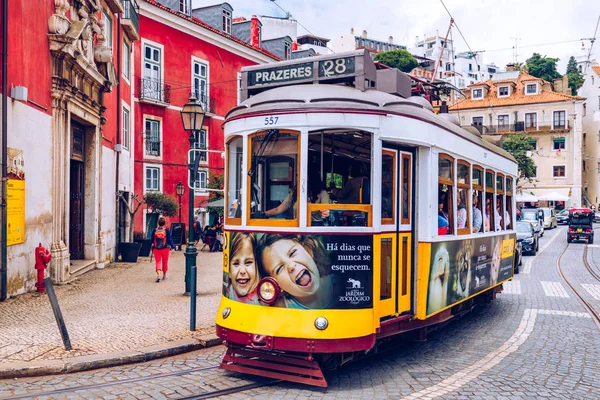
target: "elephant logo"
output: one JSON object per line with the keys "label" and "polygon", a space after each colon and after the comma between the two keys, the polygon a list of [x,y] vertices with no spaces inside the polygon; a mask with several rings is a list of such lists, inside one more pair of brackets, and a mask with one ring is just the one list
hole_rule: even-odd
{"label": "elephant logo", "polygon": [[349,278],[347,282],[352,284],[352,289],[359,289],[361,288],[360,283],[360,281],[350,278]]}

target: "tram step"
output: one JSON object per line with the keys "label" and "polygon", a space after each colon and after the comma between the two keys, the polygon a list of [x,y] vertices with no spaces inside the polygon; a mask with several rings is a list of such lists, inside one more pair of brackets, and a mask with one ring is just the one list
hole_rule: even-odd
{"label": "tram step", "polygon": [[327,383],[319,365],[315,360],[308,360],[304,357],[290,354],[286,354],[235,346],[230,344],[220,365],[220,368],[232,371],[278,379],[320,387],[327,387]]}

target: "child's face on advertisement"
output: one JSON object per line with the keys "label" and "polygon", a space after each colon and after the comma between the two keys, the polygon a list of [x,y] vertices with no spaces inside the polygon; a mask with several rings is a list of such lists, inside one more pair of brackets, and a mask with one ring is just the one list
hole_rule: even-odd
{"label": "child's face on advertisement", "polygon": [[243,297],[255,289],[258,283],[258,277],[256,263],[252,245],[250,240],[244,240],[242,245],[232,256],[230,264],[230,272],[232,279],[232,284],[237,295]]}
{"label": "child's face on advertisement", "polygon": [[274,277],[280,285],[282,290],[295,297],[300,298],[313,295],[318,291],[320,284],[320,275],[316,264],[311,254],[300,244],[292,240],[287,239],[283,239],[274,243],[263,251],[262,260],[266,270],[270,276]]}

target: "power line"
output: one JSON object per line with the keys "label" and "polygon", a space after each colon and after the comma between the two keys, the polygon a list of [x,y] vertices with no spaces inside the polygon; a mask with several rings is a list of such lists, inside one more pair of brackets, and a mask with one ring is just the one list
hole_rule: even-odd
{"label": "power line", "polygon": [[599,15],[594,33],[591,39],[589,40],[591,41],[590,48],[588,54],[587,61],[585,67],[584,74],[584,76],[587,71],[587,67],[590,62],[591,55],[593,46],[596,38],[596,34],[597,34],[600,23],[600,15]]}

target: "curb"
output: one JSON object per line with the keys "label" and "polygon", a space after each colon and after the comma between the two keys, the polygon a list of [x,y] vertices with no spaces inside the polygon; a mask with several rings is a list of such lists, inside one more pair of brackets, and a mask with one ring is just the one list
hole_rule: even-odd
{"label": "curb", "polygon": [[0,379],[7,379],[72,373],[96,369],[149,361],[181,354],[220,345],[223,341],[214,334],[205,334],[195,339],[184,339],[157,345],[145,347],[135,350],[80,356],[56,360],[44,360],[24,362],[0,363]]}

